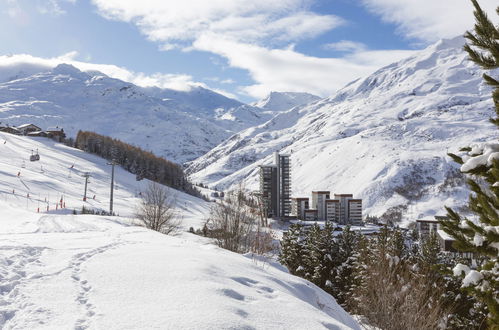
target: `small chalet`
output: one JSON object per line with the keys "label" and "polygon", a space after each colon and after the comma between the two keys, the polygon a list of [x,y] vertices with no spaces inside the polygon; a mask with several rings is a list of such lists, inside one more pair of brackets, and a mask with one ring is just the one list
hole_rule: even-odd
{"label": "small chalet", "polygon": [[448,234],[444,231],[440,229],[438,230],[437,231],[437,235],[440,245],[440,250],[450,254],[456,257],[466,258],[470,259],[474,257],[472,252],[462,252],[455,249],[453,245],[455,239]]}
{"label": "small chalet", "polygon": [[59,128],[58,126],[54,127],[51,127],[49,128],[45,131],[48,135],[48,137],[53,138],[61,142],[66,136],[64,132],[63,128]]}
{"label": "small chalet", "polygon": [[31,124],[24,124],[16,127],[21,133],[23,135],[28,135],[28,133],[40,131],[42,130],[41,128],[35,125],[30,123]]}
{"label": "small chalet", "polygon": [[13,127],[6,126],[8,127],[4,127],[0,128],[0,132],[10,133],[11,134],[20,135],[22,134],[17,128]]}
{"label": "small chalet", "polygon": [[48,137],[48,134],[46,132],[42,131],[36,131],[34,132],[29,132],[27,135],[27,136],[32,137]]}

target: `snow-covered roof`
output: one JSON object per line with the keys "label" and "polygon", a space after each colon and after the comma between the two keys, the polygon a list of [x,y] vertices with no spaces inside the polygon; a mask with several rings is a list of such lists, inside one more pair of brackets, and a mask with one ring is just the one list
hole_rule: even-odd
{"label": "snow-covered roof", "polygon": [[17,129],[21,129],[26,128],[31,126],[32,127],[41,128],[33,124],[29,123],[30,124],[24,124],[17,126]]}
{"label": "snow-covered roof", "polygon": [[451,241],[455,239],[452,237],[444,231],[440,229],[436,231],[438,232],[437,233],[442,239]]}
{"label": "snow-covered roof", "polygon": [[50,132],[54,132],[58,131],[56,132],[62,131],[62,128],[56,127],[50,127],[45,131]]}

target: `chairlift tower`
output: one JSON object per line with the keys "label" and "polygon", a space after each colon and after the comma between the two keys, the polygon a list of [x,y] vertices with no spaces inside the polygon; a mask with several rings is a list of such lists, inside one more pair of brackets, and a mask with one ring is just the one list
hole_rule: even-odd
{"label": "chairlift tower", "polygon": [[85,177],[85,179],[84,194],[83,201],[85,201],[87,200],[87,190],[88,180],[90,176],[89,172],[85,172],[85,174],[83,174],[83,177]]}
{"label": "chairlift tower", "polygon": [[114,214],[113,213],[113,201],[114,183],[114,170],[116,163],[115,159],[114,159],[110,162],[112,163],[107,163],[107,164],[112,166],[111,180],[110,199],[110,215]]}

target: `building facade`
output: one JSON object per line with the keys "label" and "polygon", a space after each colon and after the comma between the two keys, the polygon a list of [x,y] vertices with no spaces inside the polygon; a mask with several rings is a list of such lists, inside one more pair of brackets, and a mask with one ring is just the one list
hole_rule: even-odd
{"label": "building facade", "polygon": [[314,209],[308,209],[304,211],[305,221],[317,221],[318,219],[318,210]]}
{"label": "building facade", "polygon": [[277,208],[277,198],[276,200],[277,192],[277,167],[274,165],[260,165],[260,192],[261,196],[264,206],[267,217],[272,217],[276,216]]}
{"label": "building facade", "polygon": [[340,204],[339,200],[332,199],[328,199],[325,201],[326,205],[326,221],[330,222],[334,222],[338,223],[339,221],[340,208]]}
{"label": "building facade", "polygon": [[260,192],[267,208],[267,216],[282,219],[290,216],[291,212],[291,171],[290,156],[274,152],[274,165],[260,165]]}
{"label": "building facade", "polygon": [[349,199],[347,204],[348,208],[347,212],[348,216],[348,220],[347,220],[349,224],[358,225],[362,224],[362,199]]}
{"label": "building facade", "polygon": [[416,225],[419,238],[420,239],[424,239],[428,237],[432,232],[437,232],[440,228],[439,221],[437,220],[431,219],[425,220],[427,219],[419,219],[417,220],[416,221]]}
{"label": "building facade", "polygon": [[291,172],[290,155],[284,154],[280,154],[276,151],[274,154],[275,162],[276,167],[277,165],[277,172],[278,192],[277,190],[278,198],[278,207],[277,212],[278,218],[283,218],[288,217],[291,213]]}
{"label": "building facade", "polygon": [[318,215],[318,220],[323,221],[327,220],[326,219],[326,202],[330,197],[330,192],[328,191],[313,191],[312,194],[312,202],[311,207],[315,209],[317,209]]}
{"label": "building facade", "polygon": [[299,198],[292,198],[291,201],[291,216],[296,216],[296,218],[301,220],[305,220],[305,210],[309,209],[309,198],[301,197],[297,197]]}

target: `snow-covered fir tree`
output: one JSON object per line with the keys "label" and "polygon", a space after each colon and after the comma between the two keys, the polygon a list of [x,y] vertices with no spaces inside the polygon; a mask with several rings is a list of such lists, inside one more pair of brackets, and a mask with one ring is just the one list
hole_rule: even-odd
{"label": "snow-covered fir tree", "polygon": [[[499,143],[492,141],[488,143],[478,144],[463,148],[461,155],[449,154],[453,159],[461,165],[461,171],[469,175],[467,182],[472,192],[469,201],[469,208],[474,215],[470,217],[463,216],[450,208],[447,208],[449,220],[441,221],[442,228],[456,240],[455,247],[460,250],[474,253],[477,264],[458,264],[454,269],[454,274],[464,276],[462,286],[468,288],[478,299],[486,304],[489,310],[488,321],[490,326],[497,326],[499,322],[499,158]],[[465,33],[468,43],[464,48],[468,53],[471,60],[486,70],[499,69],[499,27],[496,27],[481,8],[476,0],[472,0],[475,10],[475,16],[476,22],[474,31]],[[499,82],[496,77],[492,77],[493,71],[489,74],[484,74],[483,77],[488,84],[493,87],[493,99],[497,116],[490,121],[499,128]],[[499,15],[499,6],[496,11]]]}

